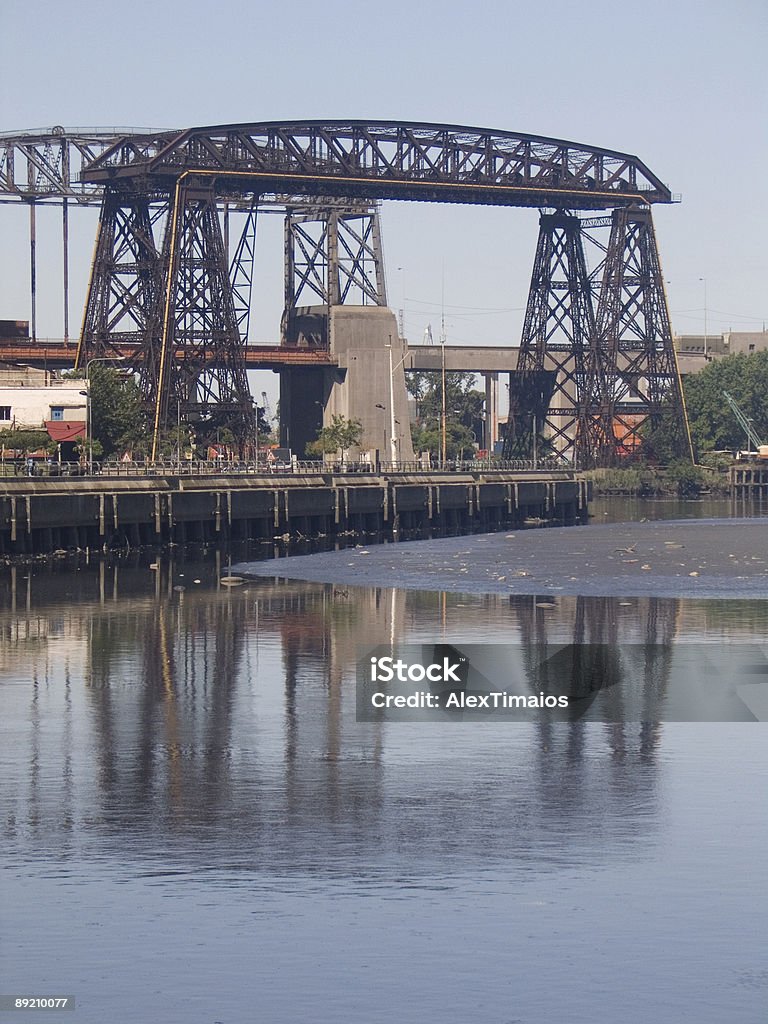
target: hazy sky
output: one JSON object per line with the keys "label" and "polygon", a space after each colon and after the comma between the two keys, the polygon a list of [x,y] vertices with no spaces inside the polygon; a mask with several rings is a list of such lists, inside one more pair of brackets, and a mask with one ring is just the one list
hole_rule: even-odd
{"label": "hazy sky", "polygon": [[[656,208],[655,217],[676,332],[702,333],[706,277],[709,331],[760,329],[768,318],[766,283],[768,148],[766,141],[768,10],[765,0],[647,0],[642,4],[553,0],[539,6],[514,2],[456,3],[392,0],[387,4],[218,2],[133,0],[130,4],[4,0],[2,13],[0,131],[61,125],[171,127],[293,118],[363,118],[437,121],[547,135],[637,154],[684,199],[681,205]],[[391,307],[405,302],[407,336],[417,342],[430,321],[438,334],[443,279],[448,342],[518,344],[537,230],[537,212],[387,202],[381,215]],[[27,212],[20,207],[0,206],[0,318],[28,319]],[[279,218],[265,218],[258,255],[259,279],[252,340],[277,340],[282,299],[282,233]],[[38,336],[62,336],[59,214],[43,210],[38,214],[39,258]],[[72,325],[79,326],[95,226],[95,211],[73,212]]]}

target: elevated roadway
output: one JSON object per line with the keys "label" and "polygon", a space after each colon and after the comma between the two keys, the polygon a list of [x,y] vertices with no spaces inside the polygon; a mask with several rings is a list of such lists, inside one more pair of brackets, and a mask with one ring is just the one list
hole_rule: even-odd
{"label": "elevated roadway", "polygon": [[[78,346],[76,341],[67,343],[62,340],[34,341],[16,338],[0,338],[0,362],[15,363],[50,369],[73,369]],[[455,346],[446,345],[444,349],[445,367],[448,372],[465,372],[484,373],[513,372],[517,365],[518,349],[489,346]],[[263,345],[248,345],[245,349],[246,368],[278,370],[288,366],[319,367],[330,367],[337,364],[337,360],[330,352],[299,346]],[[438,345],[428,346],[408,346],[404,367],[406,371],[440,372],[442,368],[443,347]],[[140,345],[121,344],[113,346],[116,360],[124,359],[132,361]]]}

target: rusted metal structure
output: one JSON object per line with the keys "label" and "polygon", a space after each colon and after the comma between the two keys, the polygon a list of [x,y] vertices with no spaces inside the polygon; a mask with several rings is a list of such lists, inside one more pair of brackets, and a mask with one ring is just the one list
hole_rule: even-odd
{"label": "rusted metal structure", "polygon": [[[281,343],[328,349],[326,309],[347,303],[384,305],[386,298],[376,202],[387,199],[542,208],[543,212],[519,360],[522,375],[511,389],[514,407],[506,454],[525,446],[542,426],[555,453],[580,465],[606,464],[647,449],[655,427],[667,420],[673,423],[676,455],[691,452],[650,210],[653,203],[672,203],[671,191],[635,156],[559,140],[478,128],[397,122],[309,121],[217,126],[162,132],[98,133],[98,147],[83,153],[77,187],[84,203],[102,193],[100,225],[78,353],[79,364],[132,348],[145,395],[153,407],[155,442],[163,426],[180,415],[203,426],[228,424],[241,444],[247,443],[255,417],[245,375],[248,319],[257,212],[267,202],[286,208],[286,298]],[[46,173],[22,189],[14,168],[18,151],[39,171],[47,142],[23,144],[17,136],[0,141],[0,192],[35,205],[38,185],[65,198],[72,184],[62,172],[58,184]],[[246,224],[230,260],[229,210],[246,211]],[[545,411],[517,384],[534,381],[540,396],[552,391]],[[598,257],[591,267],[584,246],[594,238]],[[610,223],[610,240],[602,244],[594,233]],[[602,218],[584,219],[584,211],[600,211]]]}

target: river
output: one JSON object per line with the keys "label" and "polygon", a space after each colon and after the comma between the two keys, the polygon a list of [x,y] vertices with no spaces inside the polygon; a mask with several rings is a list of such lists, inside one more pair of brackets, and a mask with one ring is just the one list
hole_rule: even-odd
{"label": "river", "polygon": [[[398,722],[357,720],[354,681],[360,650],[386,644],[569,643],[587,627],[591,642],[764,647],[768,622],[768,600],[625,593],[619,596],[476,593],[265,578],[220,583],[248,553],[176,551],[163,554],[53,561],[0,569],[1,847],[2,994],[76,997],[76,1009],[64,1020],[198,1024],[311,1021],[315,1024],[614,1022],[763,1022],[768,1002],[766,724],[753,721]],[[723,504],[620,503],[594,504],[592,526],[567,528],[582,537],[604,521],[723,516]],[[418,545],[393,548],[404,564],[418,557]],[[3,1013],[9,1024],[42,1014]],[[543,560],[552,532],[540,530]]]}

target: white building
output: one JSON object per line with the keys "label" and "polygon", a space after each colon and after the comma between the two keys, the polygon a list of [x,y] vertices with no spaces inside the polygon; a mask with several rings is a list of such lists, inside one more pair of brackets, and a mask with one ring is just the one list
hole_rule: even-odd
{"label": "white building", "polygon": [[0,430],[17,429],[47,430],[52,439],[58,442],[75,440],[86,433],[87,413],[86,381],[82,380],[63,379],[47,371],[24,366],[6,365],[0,367]]}

